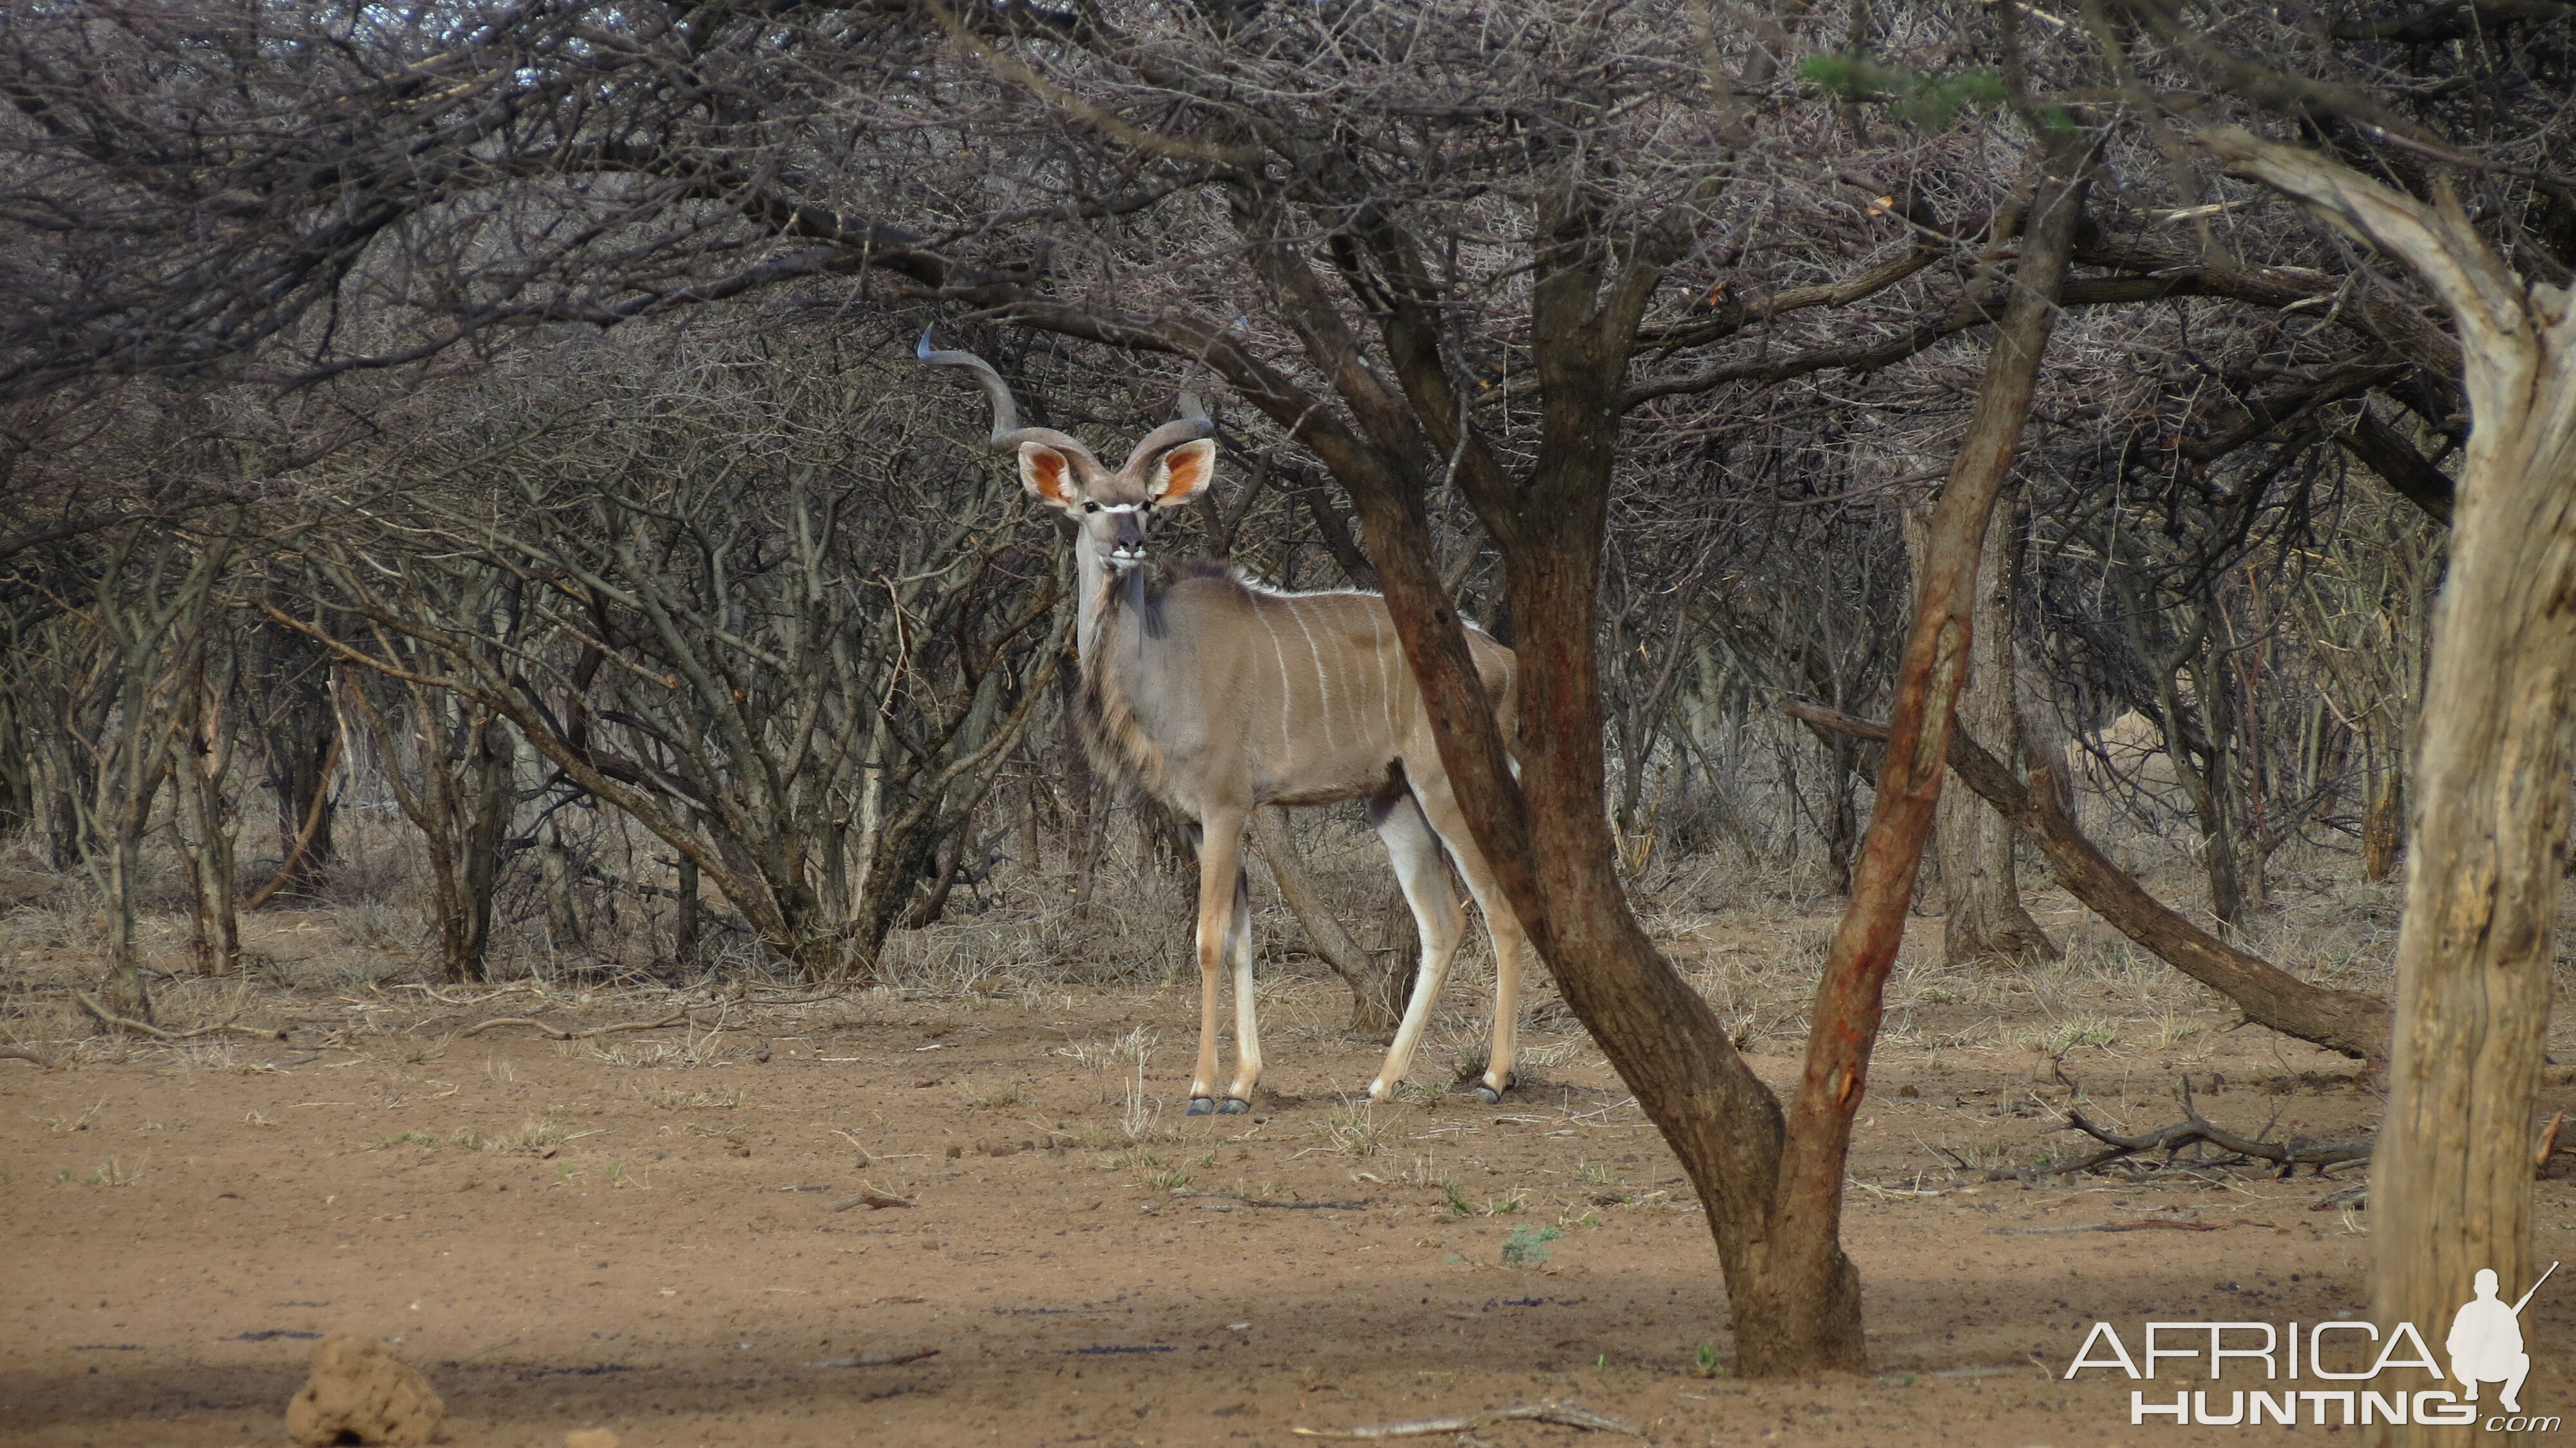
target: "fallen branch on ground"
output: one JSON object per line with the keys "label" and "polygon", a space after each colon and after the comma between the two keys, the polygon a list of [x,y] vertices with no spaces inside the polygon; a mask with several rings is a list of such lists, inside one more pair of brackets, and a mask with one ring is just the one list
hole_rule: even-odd
{"label": "fallen branch on ground", "polygon": [[1281,1201],[1256,1198],[1233,1192],[1203,1191],[1175,1191],[1170,1195],[1181,1198],[1206,1198],[1228,1200],[1247,1206],[1286,1210],[1367,1210],[1372,1204],[1368,1201]]}
{"label": "fallen branch on ground", "polygon": [[1516,1420],[1536,1421],[1588,1430],[1643,1436],[1638,1429],[1565,1399],[1536,1405],[1521,1405],[1458,1417],[1338,1429],[1295,1426],[1291,1433],[1306,1437],[1373,1440],[1447,1433],[1464,1433],[1492,1423]]}
{"label": "fallen branch on ground", "polygon": [[659,1020],[651,1021],[623,1022],[576,1032],[553,1026],[533,1018],[497,1018],[480,1023],[459,1033],[460,1037],[471,1037],[491,1029],[508,1026],[523,1026],[532,1028],[549,1038],[557,1040],[588,1039],[615,1033],[659,1029],[686,1022],[689,1012],[685,1007]]}
{"label": "fallen branch on ground", "polygon": [[[2281,1175],[2288,1176],[2300,1165],[2311,1165],[2321,1172],[2327,1166],[2370,1158],[2374,1146],[2367,1140],[2314,1143],[2275,1143],[2239,1136],[2200,1117],[2190,1103],[2189,1088],[2185,1085],[2186,1120],[2135,1137],[2116,1134],[2086,1119],[2081,1112],[2070,1107],[2066,1113],[2066,1124],[2105,1143],[2113,1150],[2100,1154],[2101,1160],[2115,1160],[2140,1151],[2161,1150],[2171,1153],[2194,1141],[2204,1141],[2237,1155],[2275,1163],[2283,1168]],[[2076,1168],[2052,1168],[2051,1175]]]}
{"label": "fallen branch on ground", "polygon": [[47,1057],[29,1048],[17,1046],[0,1046],[0,1060],[11,1059],[28,1061],[49,1072],[53,1067],[53,1062]]}
{"label": "fallen branch on ground", "polygon": [[818,1361],[806,1364],[808,1368],[844,1368],[900,1365],[939,1355],[941,1349],[929,1348],[885,1355],[865,1356]]}
{"label": "fallen branch on ground", "polygon": [[398,984],[393,989],[416,991],[442,1004],[454,1006],[476,1005],[514,994],[533,994],[543,997],[547,993],[542,985],[514,984],[487,991],[480,995],[462,998],[452,996],[440,987],[422,984]]}
{"label": "fallen branch on ground", "polygon": [[[2202,930],[2157,899],[2113,863],[2077,828],[2062,777],[2045,759],[2031,758],[2029,785],[1962,731],[1952,728],[1945,761],[1950,771],[2040,847],[2059,883],[2106,922],[2183,973],[2221,992],[2255,1023],[2369,1062],[2375,1071],[2385,1063],[2393,1016],[2388,1002],[2372,995],[2315,986]],[[1802,699],[1788,699],[1778,706],[1783,713],[1817,726],[1864,739],[1886,740],[1888,727]]]}
{"label": "fallen branch on ground", "polygon": [[84,992],[73,991],[74,1000],[94,1019],[111,1030],[130,1032],[166,1042],[176,1042],[213,1035],[231,1034],[260,1039],[286,1040],[287,1032],[281,1029],[262,1029],[226,1022],[175,1032],[141,1021],[117,1015]]}
{"label": "fallen branch on ground", "polygon": [[2203,1232],[2221,1230],[2232,1227],[2260,1227],[2278,1230],[2275,1223],[2247,1221],[2208,1223],[2168,1219],[2141,1219],[2132,1221],[2096,1224],[2039,1227],[2001,1227],[1989,1229],[1992,1235],[2034,1235],[2102,1232],[2107,1233],[2157,1230]]}

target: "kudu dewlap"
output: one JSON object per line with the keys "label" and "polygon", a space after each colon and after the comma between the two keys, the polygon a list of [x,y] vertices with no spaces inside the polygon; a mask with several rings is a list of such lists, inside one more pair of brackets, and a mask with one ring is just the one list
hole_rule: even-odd
{"label": "kudu dewlap", "polygon": [[[1025,490],[1075,523],[1082,726],[1096,768],[1133,783],[1199,825],[1200,881],[1195,938],[1202,981],[1200,1035],[1188,1114],[1248,1111],[1261,1071],[1243,834],[1254,809],[1365,799],[1418,926],[1423,954],[1402,1022],[1369,1095],[1382,1100],[1404,1077],[1465,929],[1443,857],[1453,859],[1485,915],[1497,962],[1492,1047],[1475,1093],[1490,1103],[1511,1086],[1523,937],[1465,826],[1393,622],[1381,597],[1359,592],[1288,593],[1265,588],[1214,562],[1155,568],[1148,540],[1154,516],[1202,497],[1214,480],[1216,425],[1189,393],[1180,394],[1179,418],[1151,430],[1113,472],[1081,441],[1055,429],[1023,426],[1007,381],[970,352],[935,349],[926,329],[915,352],[922,362],[968,370],[993,403],[992,449],[1015,456]],[[1504,738],[1512,738],[1512,652],[1472,628],[1467,640]],[[1237,1066],[1221,1098],[1217,1094],[1220,980],[1232,968]]]}

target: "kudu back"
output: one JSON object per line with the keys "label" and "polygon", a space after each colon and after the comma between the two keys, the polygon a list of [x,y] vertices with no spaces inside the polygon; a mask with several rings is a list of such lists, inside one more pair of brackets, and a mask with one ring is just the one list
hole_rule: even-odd
{"label": "kudu back", "polygon": [[[1384,600],[1362,592],[1286,593],[1266,588],[1208,561],[1157,566],[1146,545],[1154,515],[1203,496],[1215,475],[1214,424],[1189,394],[1181,394],[1179,419],[1151,431],[1113,471],[1073,436],[1020,423],[1008,385],[988,363],[968,352],[934,350],[926,330],[916,351],[921,361],[969,370],[992,399],[994,450],[1014,454],[1026,489],[1077,523],[1078,642],[1085,735],[1098,768],[1129,779],[1198,825],[1200,884],[1195,943],[1201,975],[1201,1029],[1188,1114],[1247,1111],[1261,1072],[1242,837],[1254,809],[1364,799],[1419,927],[1422,955],[1406,1013],[1369,1095],[1382,1100],[1405,1075],[1465,929],[1443,860],[1444,845],[1486,917],[1497,964],[1491,1052],[1476,1094],[1490,1103],[1511,1085],[1524,938],[1466,828]],[[1505,739],[1512,739],[1512,652],[1470,628],[1470,649]],[[1235,990],[1237,1068],[1222,1098],[1216,1097],[1219,984],[1230,962]]]}

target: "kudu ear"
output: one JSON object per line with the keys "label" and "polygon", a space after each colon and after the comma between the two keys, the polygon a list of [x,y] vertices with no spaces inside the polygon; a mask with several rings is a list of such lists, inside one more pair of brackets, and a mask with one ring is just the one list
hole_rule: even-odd
{"label": "kudu ear", "polygon": [[1074,465],[1067,454],[1041,442],[1023,441],[1017,450],[1020,473],[1025,489],[1042,501],[1061,509],[1075,508],[1083,501],[1077,490]]}
{"label": "kudu ear", "polygon": [[1172,507],[1187,503],[1205,492],[1212,480],[1216,448],[1213,439],[1201,438],[1170,449],[1158,458],[1149,494],[1157,507]]}

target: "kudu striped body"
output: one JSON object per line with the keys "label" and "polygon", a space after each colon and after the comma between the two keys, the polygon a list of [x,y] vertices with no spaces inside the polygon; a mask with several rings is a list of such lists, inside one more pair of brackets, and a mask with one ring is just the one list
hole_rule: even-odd
{"label": "kudu striped body", "polygon": [[[1490,1103],[1511,1085],[1523,937],[1466,828],[1384,600],[1368,593],[1278,593],[1205,561],[1158,569],[1146,558],[1146,526],[1157,510],[1185,505],[1208,490],[1215,465],[1214,425],[1184,393],[1180,420],[1156,429],[1112,472],[1076,439],[1052,429],[1021,427],[1007,385],[989,365],[966,351],[933,351],[926,331],[917,352],[922,361],[971,370],[994,404],[993,448],[1015,454],[1027,490],[1077,523],[1078,632],[1086,736],[1098,766],[1129,778],[1197,824],[1201,876],[1195,941],[1201,974],[1201,1032],[1188,1113],[1246,1111],[1262,1069],[1251,968],[1250,907],[1242,859],[1243,831],[1254,809],[1360,799],[1386,847],[1420,932],[1421,963],[1401,1026],[1369,1094],[1383,1099],[1405,1075],[1465,928],[1442,858],[1444,844],[1485,915],[1497,957],[1492,1049],[1477,1094]],[[1512,738],[1512,652],[1471,629],[1470,648],[1506,739]],[[1220,978],[1230,964],[1235,994],[1237,1068],[1222,1098],[1216,1097]]]}

